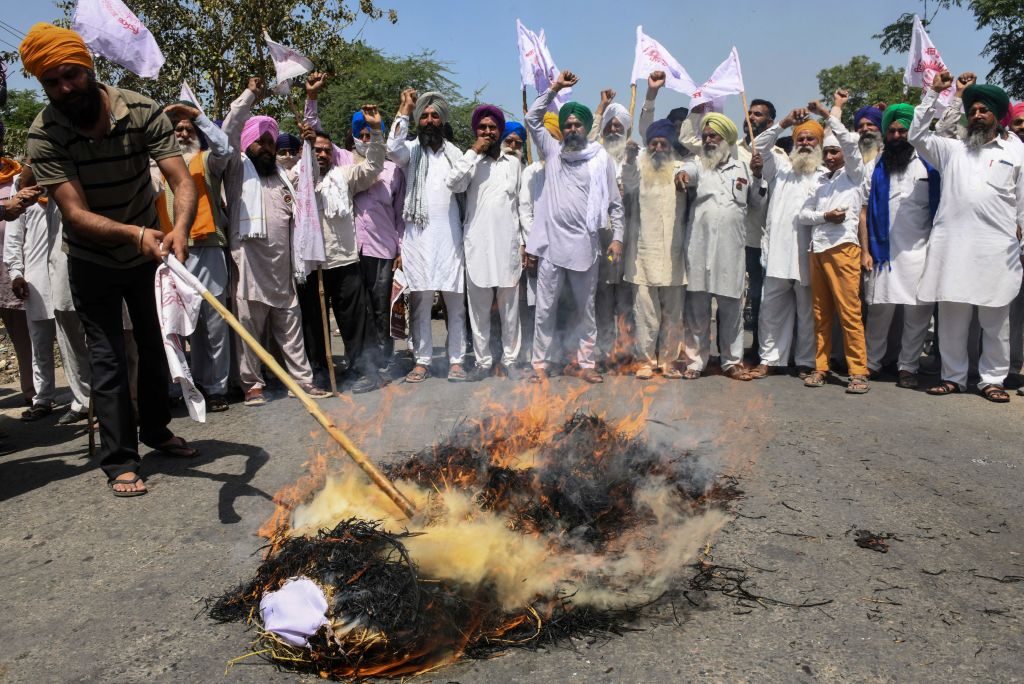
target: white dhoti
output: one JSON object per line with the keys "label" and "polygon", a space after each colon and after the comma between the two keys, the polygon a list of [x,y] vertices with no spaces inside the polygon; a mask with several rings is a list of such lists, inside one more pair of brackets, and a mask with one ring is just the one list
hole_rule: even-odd
{"label": "white dhoti", "polygon": [[56,330],[54,318],[35,320],[29,318],[27,323],[31,342],[32,356],[32,375],[35,394],[32,404],[50,406],[56,401],[54,369],[55,364],[53,350]]}
{"label": "white dhoti", "polygon": [[717,300],[717,343],[722,369],[726,370],[741,363],[743,354],[743,299],[714,295],[708,292],[688,292],[684,309],[684,341],[687,366],[689,370],[703,371],[707,366],[710,355],[711,341],[712,297]]}
{"label": "white dhoti", "polygon": [[537,291],[536,314],[533,351],[533,367],[546,369],[552,360],[550,352],[555,331],[558,299],[563,285],[567,280],[572,295],[577,323],[567,341],[571,344],[574,339],[577,343],[577,363],[582,368],[595,368],[594,351],[597,334],[595,314],[595,294],[598,280],[599,266],[597,260],[587,271],[575,271],[556,266],[547,259],[539,257],[537,269]]}
{"label": "white dhoti", "polygon": [[[962,389],[966,389],[969,367],[968,340],[973,308],[971,304],[952,302],[938,302],[938,333],[942,362],[942,380],[957,383]],[[996,307],[978,306],[978,317],[982,334],[981,352],[978,363],[980,379],[978,386],[981,390],[990,385],[1002,385],[1009,372],[1010,354],[1009,329],[1009,304]]]}
{"label": "white dhoti", "polygon": [[[431,323],[431,312],[433,301],[433,291],[411,291],[410,296],[412,341],[416,364],[429,367],[433,354],[433,341]],[[462,364],[465,352],[466,323],[465,316],[465,298],[463,292],[441,291],[447,312],[447,349],[450,365]]]}
{"label": "white dhoti", "polygon": [[54,310],[58,345],[61,353],[64,371],[72,396],[71,409],[78,412],[87,411],[91,390],[91,372],[84,328],[77,312],[73,310],[69,311]]}
{"label": "white dhoti", "polygon": [[685,292],[685,286],[668,286],[660,287],[640,285],[633,285],[633,312],[635,323],[635,353],[639,362],[651,368],[667,369],[679,358],[683,332],[683,315]]}
{"label": "white dhoti", "polygon": [[933,304],[913,305],[881,304],[871,304],[868,308],[866,339],[868,358],[868,366],[871,371],[879,371],[888,348],[890,326],[898,306],[903,307],[903,320],[898,363],[898,370],[914,373],[918,372],[932,314]]}
{"label": "white dhoti", "polygon": [[491,334],[491,310],[496,298],[501,328],[502,358],[501,362],[506,368],[515,364],[520,351],[521,335],[519,312],[518,284],[511,287],[476,287],[471,278],[467,278],[467,290],[470,320],[473,336],[473,344],[477,367],[484,369],[490,368],[493,364],[490,348]]}
{"label": "white dhoti", "polygon": [[809,368],[814,367],[816,346],[812,305],[811,288],[793,280],[765,277],[758,331],[762,363],[768,366],[781,367],[788,366],[791,353],[794,349],[794,324],[796,329],[795,352],[795,365]]}

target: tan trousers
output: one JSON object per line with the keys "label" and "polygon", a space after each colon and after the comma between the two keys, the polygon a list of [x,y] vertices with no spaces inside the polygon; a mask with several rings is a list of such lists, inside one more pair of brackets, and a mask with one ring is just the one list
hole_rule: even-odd
{"label": "tan trousers", "polygon": [[685,288],[681,286],[651,287],[640,285],[633,285],[634,292],[633,311],[635,322],[635,349],[637,361],[649,367],[666,369],[679,359],[683,334],[683,313]]}
{"label": "tan trousers", "polygon": [[[239,321],[256,340],[262,339],[267,328],[281,350],[286,369],[298,384],[309,384],[313,382],[313,374],[305,350],[302,334],[301,314],[297,304],[290,308],[278,308],[254,301],[240,299],[236,300]],[[243,391],[265,387],[260,359],[252,349],[239,338],[240,352],[239,375]]]}
{"label": "tan trousers", "polygon": [[844,243],[823,252],[810,254],[811,285],[816,344],[816,371],[828,371],[832,342],[833,317],[838,314],[845,341],[847,363],[850,375],[868,375],[867,356],[860,297],[861,248],[856,244]]}

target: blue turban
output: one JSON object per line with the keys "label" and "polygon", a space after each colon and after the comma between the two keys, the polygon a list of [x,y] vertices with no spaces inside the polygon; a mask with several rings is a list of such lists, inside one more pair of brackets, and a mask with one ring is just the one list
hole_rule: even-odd
{"label": "blue turban", "polygon": [[874,106],[864,106],[856,111],[853,120],[853,125],[854,129],[858,128],[859,123],[862,119],[866,118],[881,130],[882,124],[883,111]]}
{"label": "blue turban", "polygon": [[523,125],[515,121],[507,121],[504,128],[501,138],[502,141],[511,134],[516,134],[525,144],[526,140],[526,131]]}
{"label": "blue turban", "polygon": [[288,133],[280,133],[277,138],[277,151],[288,150],[297,152],[301,149],[302,143],[298,137]]}
{"label": "blue turban", "polygon": [[[354,138],[358,138],[363,130],[368,126],[365,120],[365,116],[361,110],[355,112],[352,117],[351,124],[351,133]],[[386,122],[382,116],[381,125],[381,129],[382,133],[387,130]]]}
{"label": "blue turban", "polygon": [[676,127],[674,123],[668,119],[661,119],[651,123],[648,127],[645,134],[645,142],[649,144],[653,138],[665,138],[671,144],[676,137]]}

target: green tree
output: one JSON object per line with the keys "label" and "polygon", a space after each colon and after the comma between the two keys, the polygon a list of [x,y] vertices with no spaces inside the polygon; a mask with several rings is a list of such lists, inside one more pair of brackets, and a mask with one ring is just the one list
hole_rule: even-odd
{"label": "green tree", "polygon": [[7,104],[0,110],[0,117],[3,121],[6,128],[5,138],[3,142],[3,156],[18,157],[25,155],[27,132],[32,123],[45,104],[39,97],[35,91],[24,89],[9,90]]}
{"label": "green tree", "polygon": [[819,71],[817,75],[819,90],[824,98],[829,99],[837,89],[842,88],[849,91],[850,98],[843,111],[844,121],[849,122],[856,111],[863,106],[882,103],[891,104],[906,102],[913,104],[919,103],[920,95],[918,89],[912,89],[904,95],[903,71],[894,67],[884,67],[865,56],[854,56],[846,65],[839,65]]}
{"label": "green tree", "polygon": [[992,67],[987,76],[988,80],[998,80],[1013,98],[1024,99],[1024,8],[1019,0],[973,0],[970,6],[976,17],[978,29],[990,29],[992,33],[982,55],[991,59]]}
{"label": "green tree", "polygon": [[[880,33],[875,34],[871,37],[880,41],[880,46],[884,54],[888,54],[892,52],[903,53],[909,52],[911,43],[915,14],[911,13],[903,13],[892,23],[884,27]],[[962,6],[962,0],[922,0],[922,9],[921,18],[923,26],[927,27],[940,11]]]}
{"label": "green tree", "polygon": [[[397,12],[378,8],[372,0],[182,0],[133,0],[131,8],[154,36],[167,60],[157,80],[141,79],[107,60],[98,59],[97,72],[100,79],[125,88],[140,90],[160,101],[176,101],[182,80],[187,79],[207,112],[213,117],[223,116],[230,103],[244,88],[250,75],[263,76],[270,84],[274,79],[274,72],[263,37],[264,28],[276,40],[306,55],[321,70],[336,71],[348,53],[349,44],[342,35],[343,30],[361,16],[374,20],[385,18],[392,23],[397,23]],[[262,111],[279,116],[290,109],[282,97],[271,97],[264,101]],[[63,24],[68,25],[74,12],[75,0],[59,0],[58,5],[64,12]]]}
{"label": "green tree", "polygon": [[470,129],[471,112],[478,102],[476,93],[467,99],[452,79],[448,64],[438,59],[432,50],[404,57],[391,57],[361,43],[350,45],[349,58],[332,76],[320,97],[319,111],[323,127],[331,136],[339,141],[350,132],[352,114],[365,103],[378,104],[390,124],[393,119],[402,89],[410,87],[422,92],[437,91],[443,94],[451,105],[450,123],[453,129],[456,144],[463,149],[471,145],[475,136]]}

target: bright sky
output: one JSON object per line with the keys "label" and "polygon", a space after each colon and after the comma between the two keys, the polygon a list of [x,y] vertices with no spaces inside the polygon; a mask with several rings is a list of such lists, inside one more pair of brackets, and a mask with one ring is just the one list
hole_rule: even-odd
{"label": "bright sky", "polygon": [[[485,3],[451,0],[442,3],[377,0],[378,6],[393,6],[400,16],[397,26],[384,21],[359,23],[346,30],[346,38],[359,37],[388,54],[403,55],[430,48],[452,67],[453,79],[467,96],[480,89],[482,98],[517,114],[522,111],[515,31],[516,17],[535,32],[545,29],[549,48],[559,68],[575,70],[581,79],[573,97],[595,107],[601,88],[617,89],[617,100],[628,106],[629,84],[637,24],[666,47],[699,85],[736,45],[740,55],[748,98],[762,97],[772,100],[781,114],[818,96],[816,74],[820,69],[847,62],[853,55],[866,54],[885,65],[906,66],[906,55],[882,55],[872,35],[904,12],[921,11],[922,3],[909,0],[853,0],[807,3],[734,0],[698,4],[667,0],[641,0],[630,3],[606,0],[526,0]],[[983,82],[989,64],[979,55],[989,35],[976,31],[972,13],[955,9],[941,13],[928,32],[953,72],[975,71]],[[24,32],[35,22],[53,20],[60,12],[50,0],[0,0],[0,19]],[[658,115],[689,102],[687,97],[664,89],[659,99]],[[21,77],[19,65],[9,68],[11,88],[35,87],[34,82]],[[738,97],[729,97],[725,112],[738,120],[742,115]],[[0,48],[7,49],[20,41],[0,27]],[[646,84],[638,83],[638,100],[642,101]],[[287,35],[274,38],[287,44]]]}

